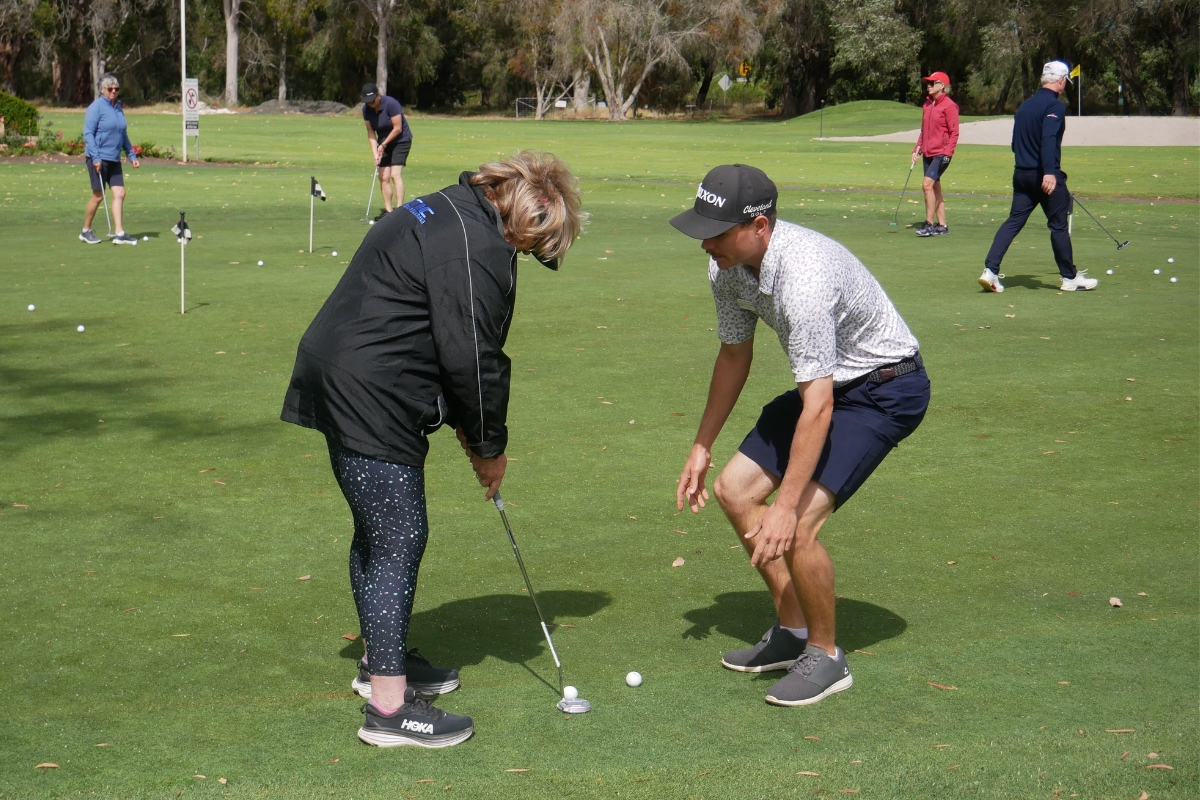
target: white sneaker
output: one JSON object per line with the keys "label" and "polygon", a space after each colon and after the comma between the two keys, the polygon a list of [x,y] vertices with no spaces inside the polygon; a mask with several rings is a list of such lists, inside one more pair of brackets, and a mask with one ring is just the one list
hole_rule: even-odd
{"label": "white sneaker", "polygon": [[1076,276],[1072,279],[1063,279],[1060,287],[1062,291],[1084,291],[1091,290],[1097,287],[1099,280],[1086,277],[1087,270],[1077,270]]}
{"label": "white sneaker", "polygon": [[985,268],[978,281],[986,290],[999,293],[1004,291],[1004,287],[1000,282],[1001,275],[994,273],[989,269]]}

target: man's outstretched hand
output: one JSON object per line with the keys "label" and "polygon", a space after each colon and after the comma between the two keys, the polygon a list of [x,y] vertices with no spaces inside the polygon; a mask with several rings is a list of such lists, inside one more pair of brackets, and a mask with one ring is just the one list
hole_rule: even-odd
{"label": "man's outstretched hand", "polygon": [[681,473],[677,489],[677,509],[682,511],[685,505],[689,506],[694,513],[698,513],[699,509],[705,507],[709,494],[705,486],[705,480],[707,472],[711,466],[711,455],[708,449],[697,443],[693,448]]}

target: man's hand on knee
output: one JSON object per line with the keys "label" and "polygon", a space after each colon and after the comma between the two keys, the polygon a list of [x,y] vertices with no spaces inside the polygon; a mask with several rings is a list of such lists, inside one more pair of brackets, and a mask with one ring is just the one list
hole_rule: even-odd
{"label": "man's hand on knee", "polygon": [[747,540],[755,539],[755,549],[751,557],[751,564],[756,567],[760,567],[781,556],[791,549],[796,538],[796,532],[799,519],[797,511],[793,508],[777,502],[767,509],[760,518],[756,526],[744,535]]}

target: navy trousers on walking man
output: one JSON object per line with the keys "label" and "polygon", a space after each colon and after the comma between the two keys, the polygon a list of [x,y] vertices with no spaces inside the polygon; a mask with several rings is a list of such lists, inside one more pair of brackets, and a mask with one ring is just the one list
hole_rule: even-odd
{"label": "navy trousers on walking man", "polygon": [[1040,205],[1046,215],[1054,257],[1063,279],[1070,280],[1076,277],[1077,271],[1074,265],[1072,245],[1068,230],[1068,212],[1070,204],[1070,195],[1067,185],[1067,175],[1059,170],[1057,174],[1057,182],[1053,193],[1046,196],[1041,187],[1042,176],[1037,170],[1015,169],[1013,179],[1014,194],[1010,214],[998,230],[985,261],[986,268],[999,275],[1000,265],[1011,243],[1023,228],[1034,208]]}

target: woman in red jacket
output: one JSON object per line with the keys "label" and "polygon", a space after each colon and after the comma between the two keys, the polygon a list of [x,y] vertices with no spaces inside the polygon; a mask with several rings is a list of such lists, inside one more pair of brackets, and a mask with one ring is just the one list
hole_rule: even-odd
{"label": "woman in red jacket", "polygon": [[912,154],[912,163],[916,163],[918,156],[923,156],[924,174],[923,186],[926,208],[926,222],[915,232],[920,236],[935,236],[947,234],[948,230],[940,179],[950,164],[959,136],[959,108],[949,97],[950,79],[946,73],[938,71],[923,79],[927,84],[927,98],[923,105],[923,118],[921,132]]}

